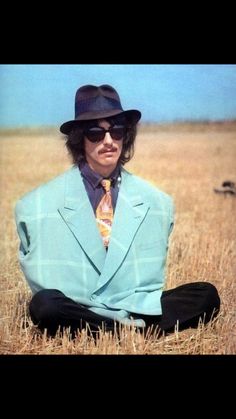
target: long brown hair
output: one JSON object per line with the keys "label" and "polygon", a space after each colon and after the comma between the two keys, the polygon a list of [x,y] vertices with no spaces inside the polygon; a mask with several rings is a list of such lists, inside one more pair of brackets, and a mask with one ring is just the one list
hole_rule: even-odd
{"label": "long brown hair", "polygon": [[[66,146],[69,153],[72,157],[74,164],[77,164],[83,160],[87,160],[86,159],[84,148],[84,131],[94,125],[98,121],[92,120],[88,121],[82,121],[74,128],[71,131],[66,137]],[[119,115],[115,117],[103,118],[107,121],[112,125],[117,124],[121,124],[126,126],[127,130],[126,134],[123,140],[123,145],[121,154],[119,160],[119,164],[123,165],[129,161],[133,156],[134,152],[134,144],[137,133],[137,124],[128,123],[130,122],[122,115]]]}

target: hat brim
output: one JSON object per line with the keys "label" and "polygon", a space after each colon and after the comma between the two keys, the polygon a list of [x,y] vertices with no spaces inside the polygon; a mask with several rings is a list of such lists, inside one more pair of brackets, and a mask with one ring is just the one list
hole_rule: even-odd
{"label": "hat brim", "polygon": [[63,123],[60,127],[60,131],[65,135],[69,135],[72,129],[80,125],[80,122],[85,121],[100,119],[104,119],[113,116],[123,115],[126,117],[128,122],[131,123],[135,124],[140,120],[141,116],[141,112],[137,110],[129,110],[125,111],[117,110],[109,110],[111,111],[95,112],[87,112],[86,115],[82,115],[76,119]]}

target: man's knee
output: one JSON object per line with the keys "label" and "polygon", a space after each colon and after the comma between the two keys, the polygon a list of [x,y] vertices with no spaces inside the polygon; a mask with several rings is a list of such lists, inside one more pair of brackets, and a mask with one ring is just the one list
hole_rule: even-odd
{"label": "man's knee", "polygon": [[210,308],[213,310],[211,311],[215,310],[215,314],[220,308],[220,298],[217,290],[215,286],[212,284],[208,282],[204,282],[205,286],[206,299]]}
{"label": "man's knee", "polygon": [[220,307],[220,298],[218,292],[216,288],[212,283],[204,281],[198,281],[200,282],[196,282],[185,284],[183,286],[187,292],[188,289],[192,291],[193,293],[193,297],[194,295],[198,302],[199,300],[199,307],[201,307],[203,311],[207,310],[208,312],[213,310],[218,311]]}
{"label": "man's knee", "polygon": [[41,290],[34,295],[30,303],[29,307],[29,311],[32,319],[34,323],[44,323],[50,320],[50,321],[56,318],[59,312],[60,308],[60,302],[59,304],[60,297],[64,297],[64,295],[61,291],[53,289],[45,289]]}

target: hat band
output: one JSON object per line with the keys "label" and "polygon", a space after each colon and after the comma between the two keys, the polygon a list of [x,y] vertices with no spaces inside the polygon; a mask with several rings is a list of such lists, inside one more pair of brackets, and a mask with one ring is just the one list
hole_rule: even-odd
{"label": "hat band", "polygon": [[123,110],[119,101],[106,97],[102,96],[98,96],[89,99],[81,100],[75,103],[75,118],[76,118],[82,114],[90,112],[110,111],[119,109],[119,110],[123,111]]}

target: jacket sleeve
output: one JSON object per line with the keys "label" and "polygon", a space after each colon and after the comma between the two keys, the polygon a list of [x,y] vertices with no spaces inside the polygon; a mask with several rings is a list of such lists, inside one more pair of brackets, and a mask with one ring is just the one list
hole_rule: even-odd
{"label": "jacket sleeve", "polygon": [[19,237],[20,240],[19,253],[20,258],[22,258],[29,253],[30,241],[30,237],[27,228],[26,217],[27,219],[25,212],[23,203],[21,200],[17,202],[15,209],[15,217],[17,230]]}

